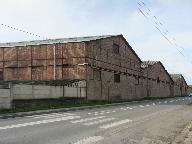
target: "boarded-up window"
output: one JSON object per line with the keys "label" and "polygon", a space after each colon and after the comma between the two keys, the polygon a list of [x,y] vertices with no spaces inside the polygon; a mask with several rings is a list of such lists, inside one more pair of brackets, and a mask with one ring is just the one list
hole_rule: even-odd
{"label": "boarded-up window", "polygon": [[115,54],[119,54],[119,45],[115,44],[113,44],[113,51]]}
{"label": "boarded-up window", "polygon": [[101,80],[101,71],[97,70],[98,69],[93,69],[93,79],[96,80]]}
{"label": "boarded-up window", "polygon": [[114,74],[114,82],[116,83],[120,83],[120,74]]}

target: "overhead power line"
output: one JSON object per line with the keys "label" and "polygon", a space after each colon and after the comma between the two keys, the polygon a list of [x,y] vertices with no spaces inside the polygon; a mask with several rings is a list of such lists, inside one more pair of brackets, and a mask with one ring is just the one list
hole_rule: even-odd
{"label": "overhead power line", "polygon": [[152,10],[146,6],[148,5],[144,3],[146,2],[140,1],[136,4],[138,4],[138,9],[141,14],[151,22],[152,22],[153,25],[158,31],[162,36],[164,38],[180,53],[184,58],[185,56],[183,52],[185,50],[184,47],[183,47],[178,44],[177,45],[177,40],[173,37],[170,38],[169,33],[170,35],[169,29],[168,31],[165,27],[164,29],[164,24],[159,20],[157,16],[152,14]]}
{"label": "overhead power line", "polygon": [[0,25],[3,27],[5,27],[11,29],[11,30],[21,32],[27,35],[33,36],[44,39],[48,39],[48,38],[34,33],[28,31],[15,27],[5,24],[1,23]]}

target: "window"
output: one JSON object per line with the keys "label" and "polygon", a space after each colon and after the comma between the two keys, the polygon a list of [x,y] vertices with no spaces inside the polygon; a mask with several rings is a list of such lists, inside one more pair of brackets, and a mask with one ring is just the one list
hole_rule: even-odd
{"label": "window", "polygon": [[160,78],[158,76],[157,81],[157,83],[160,83]]}
{"label": "window", "polygon": [[113,44],[113,51],[115,54],[119,54],[119,45],[115,44]]}
{"label": "window", "polygon": [[120,83],[120,75],[118,74],[114,74],[114,82],[116,83]]}
{"label": "window", "polygon": [[98,69],[93,69],[93,79],[96,80],[101,80],[101,71],[97,70]]}

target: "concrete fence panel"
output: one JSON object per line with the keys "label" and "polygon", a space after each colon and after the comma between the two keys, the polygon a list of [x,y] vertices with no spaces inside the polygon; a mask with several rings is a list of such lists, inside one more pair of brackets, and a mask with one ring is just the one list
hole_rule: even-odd
{"label": "concrete fence panel", "polygon": [[11,102],[10,89],[0,89],[0,109],[3,108],[11,108]]}

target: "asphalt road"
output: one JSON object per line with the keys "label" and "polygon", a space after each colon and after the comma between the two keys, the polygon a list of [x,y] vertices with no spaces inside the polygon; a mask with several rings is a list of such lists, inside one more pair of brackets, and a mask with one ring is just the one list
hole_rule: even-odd
{"label": "asphalt road", "polygon": [[[154,135],[159,133],[160,129],[158,127],[159,124],[164,125],[163,120],[167,119],[170,115],[170,119],[175,116],[177,119],[177,114],[182,114],[181,109],[183,109],[187,104],[192,103],[192,97],[180,97],[182,98],[177,98],[158,100],[138,102],[135,102],[128,104],[90,109],[65,112],[53,113],[37,115],[28,116],[15,118],[4,119],[0,119],[0,144],[90,144],[95,143],[100,144],[124,144],[149,143],[143,137],[150,133],[149,127],[152,126],[155,130],[152,132]],[[158,123],[151,120],[158,119]],[[190,115],[191,110],[185,115]],[[171,115],[174,111],[176,115]],[[161,134],[162,133],[166,134],[162,130]],[[173,120],[170,124],[173,124]],[[129,141],[132,139],[135,141]]]}

